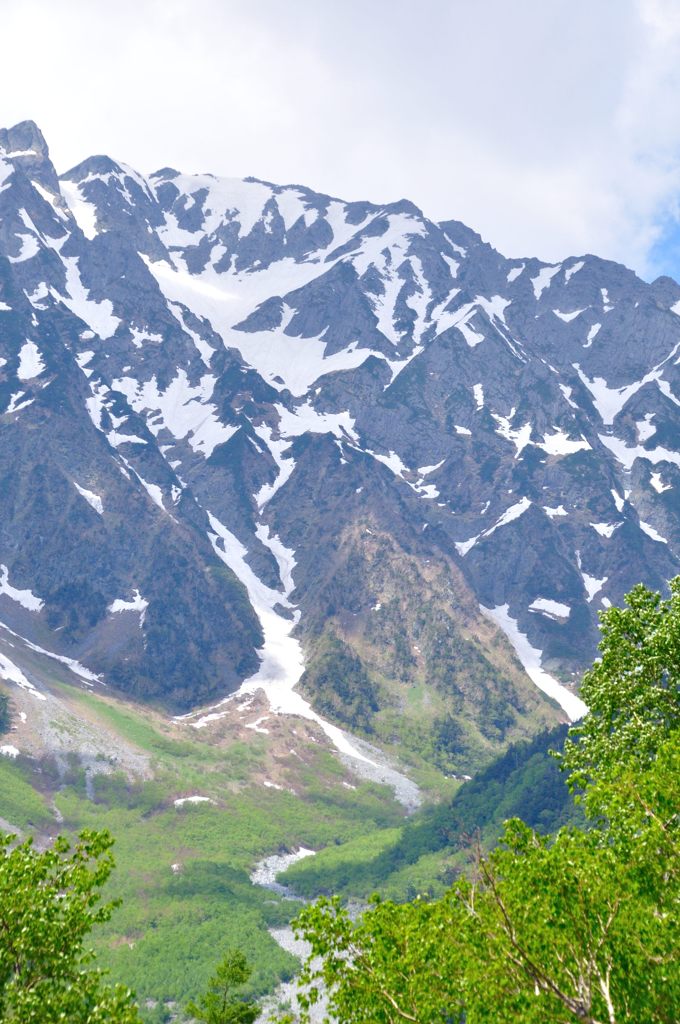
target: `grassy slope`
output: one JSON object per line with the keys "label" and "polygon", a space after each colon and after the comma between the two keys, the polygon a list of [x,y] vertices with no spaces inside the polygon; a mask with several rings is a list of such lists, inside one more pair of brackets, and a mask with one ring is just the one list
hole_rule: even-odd
{"label": "grassy slope", "polygon": [[[116,838],[115,855],[117,868],[107,888],[107,897],[122,897],[123,905],[95,937],[101,963],[111,968],[112,975],[135,989],[143,1005],[147,1000],[184,1001],[201,990],[222,950],[233,944],[243,949],[255,968],[251,982],[252,992],[263,993],[294,973],[298,962],[275,943],[266,928],[287,923],[299,905],[250,883],[249,873],[258,859],[281,849],[332,847],[401,823],[404,814],[388,788],[352,780],[357,789],[347,789],[345,769],[330,753],[310,743],[300,747],[305,757],[290,757],[297,795],[253,783],[266,758],[268,738],[259,735],[214,745],[204,733],[197,739],[186,729],[184,735],[157,715],[68,687],[68,700],[80,704],[91,722],[99,718],[123,738],[151,755],[153,779],[131,781],[122,773],[95,776],[88,796],[84,772],[75,763],[58,778],[53,764],[0,758],[0,816],[24,830],[53,834],[58,830],[75,833],[84,828],[108,828]],[[174,799],[191,794],[207,796],[215,803],[175,806]],[[64,820],[58,826],[51,808],[52,800]]]}
{"label": "grassy slope", "polygon": [[54,816],[42,794],[36,790],[34,773],[23,761],[15,762],[3,757],[0,760],[0,816],[13,826],[23,831],[37,830],[48,827],[54,823]]}

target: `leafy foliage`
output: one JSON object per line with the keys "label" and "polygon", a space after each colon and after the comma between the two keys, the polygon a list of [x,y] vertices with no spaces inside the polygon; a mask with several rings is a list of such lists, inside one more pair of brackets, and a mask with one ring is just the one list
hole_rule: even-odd
{"label": "leafy foliage", "polygon": [[237,991],[249,978],[251,971],[242,952],[235,950],[227,952],[217,967],[214,974],[210,979],[206,993],[199,998],[198,1003],[190,1002],[187,1007],[187,1012],[198,1021],[202,1021],[206,1024],[253,1024],[259,1013],[259,1007],[248,998],[238,998]]}
{"label": "leafy foliage", "polygon": [[106,986],[101,971],[92,966],[93,954],[83,946],[85,938],[95,925],[110,918],[114,903],[101,904],[99,891],[112,870],[113,862],[109,852],[112,841],[106,832],[84,832],[73,849],[65,838],[57,838],[51,848],[40,852],[34,849],[30,840],[12,848],[10,835],[0,839],[0,1019],[9,1024],[55,1024],[67,1021],[71,1024],[137,1024],[139,1019],[130,991],[120,986]]}
{"label": "leafy foliage", "polygon": [[552,750],[561,750],[567,735],[567,726],[560,726],[540,733],[531,740],[514,744],[488,767],[462,786],[454,798],[446,815],[442,808],[436,808],[434,814],[449,844],[464,835],[470,836],[478,830],[486,844],[495,843],[502,831],[504,821],[515,816],[521,816],[526,823],[541,832],[554,831],[561,826],[575,820],[582,821],[582,815],[570,799],[565,779],[551,755]]}
{"label": "leafy foliage", "polygon": [[680,729],[680,576],[670,583],[671,595],[666,601],[640,584],[626,597],[626,608],[610,608],[602,617],[601,658],[585,676],[581,692],[590,709],[582,724],[574,728],[565,749],[564,763],[570,774],[572,788],[585,787],[594,779],[616,781],[620,769],[635,766],[644,772],[657,756],[660,744]]}
{"label": "leafy foliage", "polygon": [[668,601],[638,586],[628,597],[626,608],[603,613],[601,659],[587,676],[582,692],[591,709],[582,724],[572,730],[562,761],[573,789],[582,789],[588,828],[566,825],[551,836],[542,835],[515,817],[506,823],[502,844],[486,857],[477,848],[471,877],[460,877],[441,899],[400,905],[375,899],[362,918],[354,922],[337,898],[324,899],[302,911],[296,925],[313,950],[302,977],[303,1021],[318,998],[320,984],[330,995],[330,1011],[345,1024],[394,1024],[398,1021],[480,1024],[566,1024],[579,1021],[588,1024],[672,1024],[680,1016],[680,966],[675,955],[680,924],[680,579],[673,581]]}

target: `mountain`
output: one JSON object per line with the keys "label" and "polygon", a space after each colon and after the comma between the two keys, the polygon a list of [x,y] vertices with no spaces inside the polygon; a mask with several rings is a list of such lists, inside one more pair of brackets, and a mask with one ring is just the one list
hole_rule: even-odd
{"label": "mountain", "polygon": [[[639,580],[659,590],[680,568],[680,285],[665,277],[648,284],[620,265],[587,254],[550,265],[533,258],[506,259],[457,220],[434,223],[409,201],[385,205],[343,201],[300,187],[160,170],[148,177],[105,156],[94,156],[59,177],[37,125],[25,122],[0,134],[0,671],[9,684],[40,693],[56,663],[83,686],[104,686],[177,713],[191,713],[238,690],[265,690],[271,709],[318,719],[332,743],[349,752],[337,724],[451,771],[471,771],[509,743],[580,712],[573,686],[596,653],[598,609],[616,602]],[[227,711],[216,707],[190,720],[207,729]]]}

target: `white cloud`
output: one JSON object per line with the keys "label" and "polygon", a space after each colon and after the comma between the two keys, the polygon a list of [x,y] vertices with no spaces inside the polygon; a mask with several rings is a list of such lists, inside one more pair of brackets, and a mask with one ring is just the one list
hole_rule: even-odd
{"label": "white cloud", "polygon": [[115,5],[79,0],[3,0],[4,42],[0,80],[5,124],[29,117],[41,125],[60,171],[94,152],[106,152],[146,171],[169,164],[183,169],[301,183],[351,199],[393,200],[407,195],[433,217],[463,219],[508,255],[536,254],[549,260],[590,251],[621,260],[646,274],[650,270],[648,253],[680,193],[680,9],[676,0],[526,0],[522,3],[434,0],[417,8],[408,0],[290,0],[285,5],[276,0],[121,0]]}

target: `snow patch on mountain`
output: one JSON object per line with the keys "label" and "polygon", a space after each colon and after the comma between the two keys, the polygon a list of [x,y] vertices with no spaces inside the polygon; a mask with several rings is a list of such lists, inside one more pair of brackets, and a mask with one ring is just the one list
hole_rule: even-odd
{"label": "snow patch on mountain", "polygon": [[561,263],[553,266],[544,266],[535,277],[530,280],[532,284],[536,300],[539,300],[544,290],[548,289],[553,277],[557,274],[561,267]]}
{"label": "snow patch on mountain", "polygon": [[499,319],[506,327],[505,311],[512,302],[512,300],[498,295],[493,295],[490,299],[477,294],[474,300],[475,304],[483,309],[490,320]]}
{"label": "snow patch on mountain", "polygon": [[443,466],[446,459],[444,458],[439,462],[431,466],[426,466],[418,468],[418,474],[422,477],[427,476],[439,469]]}
{"label": "snow patch on mountain", "polygon": [[296,406],[293,411],[280,404],[274,404],[280,418],[279,431],[283,437],[290,438],[309,433],[325,434],[330,433],[339,438],[348,438],[357,443],[359,439],[355,429],[355,421],[349,411],[345,411],[338,413],[324,413],[316,411],[308,400],[305,404]]}
{"label": "snow patch on mountain", "polygon": [[640,529],[653,540],[660,543],[668,545],[668,540],[659,533],[654,527],[640,519],[639,522]]}
{"label": "snow patch on mountain", "polygon": [[286,294],[303,286],[320,274],[318,264],[299,263],[289,258],[280,259],[273,268],[247,274],[217,273],[211,267],[199,274],[191,274],[181,266],[181,258],[175,257],[174,267],[163,261],[153,262],[141,255],[169,302],[183,304],[198,316],[207,318],[226,346],[236,348],[247,363],[256,369],[265,380],[280,391],[287,387],[296,398],[306,395],[313,383],[326,373],[357,368],[373,353],[354,344],[332,355],[326,355],[326,344],[322,337],[296,337],[285,333],[285,318],[282,326],[272,331],[251,332],[233,329],[259,305],[273,294]]}
{"label": "snow patch on mountain", "polygon": [[513,647],[526,672],[538,688],[560,705],[572,721],[580,720],[589,710],[583,701],[559,682],[542,668],[542,651],[532,646],[527,635],[519,629],[518,621],[510,616],[508,603],[491,609],[480,604],[480,611],[503,631]]}
{"label": "snow patch on mountain", "polygon": [[515,457],[519,456],[527,445],[531,443],[532,426],[530,420],[518,428],[511,427],[510,422],[516,412],[513,407],[508,418],[492,412],[492,416],[498,424],[497,433],[515,445],[516,450]]}
{"label": "snow patch on mountain", "polygon": [[277,466],[278,472],[274,481],[263,485],[254,497],[257,505],[260,510],[270,501],[273,496],[289,479],[295,467],[296,463],[292,456],[284,454],[291,448],[291,441],[286,439],[274,438],[272,428],[265,423],[253,427],[254,432],[262,440]]}
{"label": "snow patch on mountain", "polygon": [[674,351],[663,363],[653,369],[640,380],[619,388],[611,388],[603,378],[595,377],[591,380],[582,370],[579,364],[573,364],[582,382],[591,394],[593,402],[605,425],[610,426],[618,414],[624,407],[630,398],[648,383],[656,383],[660,391],[674,403],[680,405],[680,401],[674,396],[667,381],[661,378],[661,367],[674,355]]}
{"label": "snow patch on mountain", "polygon": [[187,324],[183,309],[180,303],[173,302],[169,302],[168,305],[183,331],[191,337],[202,360],[208,369],[210,369],[215,350],[200,334]]}
{"label": "snow patch on mountain", "polygon": [[[172,176],[172,183],[182,196],[193,198],[193,204],[200,201],[202,220],[200,227],[193,232],[176,228],[176,215],[166,219],[166,227],[160,229],[159,234],[167,246],[197,244],[196,234],[211,236],[224,224],[235,222],[239,224],[239,237],[247,237],[258,222],[263,219],[264,207],[274,194],[270,185],[254,180],[246,181],[234,178],[217,177],[208,174],[198,175],[179,175]],[[150,186],[157,192],[159,187],[159,176],[151,175]],[[187,202],[185,209],[190,208]]]}
{"label": "snow patch on mountain", "polygon": [[538,612],[554,619],[558,619],[570,617],[571,610],[570,606],[552,599],[544,598],[540,597],[535,599],[528,607],[528,611]]}
{"label": "snow patch on mountain", "polygon": [[599,331],[602,325],[600,323],[596,323],[590,327],[587,335],[587,339],[583,347],[587,348],[591,347],[593,342]]}
{"label": "snow patch on mountain", "polygon": [[411,362],[425,351],[424,345],[416,345],[410,354],[402,360],[392,360],[386,359],[381,354],[368,352],[367,355],[373,354],[384,360],[392,371],[392,378],[385,386],[384,390],[388,389],[402,372]]}
{"label": "snow patch on mountain", "polygon": [[276,194],[275,199],[276,205],[282,218],[287,232],[302,218],[306,226],[310,226],[319,216],[319,210],[312,208],[310,209],[304,201],[302,193],[295,188],[287,188]]}
{"label": "snow patch on mountain", "polygon": [[461,310],[457,311],[458,316],[453,321],[451,325],[456,327],[460,331],[469,347],[474,348],[485,340],[485,335],[475,329],[469,324],[469,320],[477,314],[477,306],[473,303],[466,305]]}
{"label": "snow patch on mountain", "polygon": [[592,523],[591,521],[590,525],[596,532],[607,539],[611,538],[615,530],[617,530],[623,523]]}
{"label": "snow patch on mountain", "polygon": [[588,450],[592,447],[583,437],[576,439],[571,438],[562,430],[558,428],[552,428],[556,431],[551,434],[544,434],[542,443],[537,444],[537,447],[541,448],[548,454],[554,456],[566,456],[584,450]]}
{"label": "snow patch on mountain", "polygon": [[586,263],[582,260],[578,260],[573,264],[569,267],[565,269],[564,278],[566,285],[569,282],[572,276],[582,270]]}
{"label": "snow patch on mountain", "polygon": [[620,496],[616,490],[612,488],[610,491],[616,507],[619,513],[623,512],[625,504],[625,499]]}
{"label": "snow patch on mountain", "polygon": [[76,354],[76,361],[79,367],[88,378],[92,375],[93,370],[87,366],[95,355],[94,351],[90,350],[90,351],[81,352]]}
{"label": "snow patch on mountain", "polygon": [[102,516],[104,512],[103,503],[101,497],[88,489],[82,487],[75,481],[73,481],[74,486],[79,493],[88,503],[98,515]]}
{"label": "snow patch on mountain", "polygon": [[581,369],[580,364],[574,364],[580,379],[592,396],[593,402],[604,424],[611,425],[618,414],[623,408],[629,399],[647,383],[656,379],[656,370],[641,380],[620,388],[611,388],[603,377],[595,377],[591,380]]}
{"label": "snow patch on mountain", "polygon": [[663,483],[660,472],[656,472],[650,474],[650,482],[653,488],[660,494],[667,490],[671,489],[671,485]]}
{"label": "snow patch on mountain", "polygon": [[32,258],[39,252],[40,246],[37,237],[33,234],[19,233],[16,237],[19,239],[21,247],[17,256],[13,256],[7,255],[8,261],[13,264],[22,263]]}
{"label": "snow patch on mountain", "polygon": [[126,466],[135,476],[154,504],[163,512],[167,512],[163,499],[163,492],[159,485],[151,483],[142,477],[139,472],[134,469],[127,460],[121,456]]}
{"label": "snow patch on mountain", "polygon": [[569,515],[563,505],[561,503],[559,506],[553,507],[547,506],[543,506],[543,509],[550,518],[560,517]]}
{"label": "snow patch on mountain", "polygon": [[602,444],[610,450],[625,469],[629,471],[637,458],[645,459],[654,464],[665,461],[680,467],[680,453],[663,447],[648,449],[640,445],[629,446],[621,439],[613,436],[600,434],[599,438]]}
{"label": "snow patch on mountain", "polygon": [[97,220],[97,207],[92,203],[88,202],[81,191],[80,184],[63,179],[60,183],[60,190],[78,226],[87,240],[92,240],[98,235]]}
{"label": "snow patch on mountain", "polygon": [[482,534],[482,536],[489,536],[498,529],[504,526],[518,518],[526,512],[532,504],[531,499],[524,497],[519,501],[508,508],[500,517],[495,524]]}
{"label": "snow patch on mountain", "polygon": [[255,534],[265,547],[269,548],[276,560],[285,596],[289,597],[294,588],[293,573],[296,563],[294,550],[285,546],[277,534],[271,535],[270,526],[260,523],[256,525]]}
{"label": "snow patch on mountain", "polygon": [[45,695],[39,692],[36,688],[27,678],[21,670],[6,656],[0,652],[0,676],[6,680],[15,684],[28,692],[36,699],[46,701]]}
{"label": "snow patch on mountain", "polygon": [[553,314],[565,323],[569,323],[585,311],[583,308],[568,312],[564,312],[557,309],[552,310]]}
{"label": "snow patch on mountain", "polygon": [[398,340],[394,329],[395,307],[399,296],[405,284],[401,269],[408,256],[408,248],[411,237],[425,234],[424,224],[407,214],[397,213],[386,216],[387,228],[383,234],[363,237],[359,253],[353,257],[353,262],[358,274],[363,275],[371,267],[375,267],[380,275],[383,288],[382,294],[372,295],[370,299],[378,321],[377,328],[394,345]]}
{"label": "snow patch on mountain", "polygon": [[67,296],[59,296],[66,306],[77,316],[82,320],[103,340],[107,340],[113,336],[120,325],[121,320],[113,314],[113,303],[108,299],[97,301],[90,298],[89,290],[85,288],[80,275],[78,257],[64,257],[62,259],[66,273],[66,280]]}
{"label": "snow patch on mountain", "polygon": [[375,459],[387,467],[396,476],[403,480],[406,474],[410,472],[396,452],[390,451],[387,455],[375,452],[366,448],[366,453],[370,455]]}
{"label": "snow patch on mountain", "polygon": [[140,613],[140,628],[143,624],[145,615],[149,602],[143,598],[138,588],[136,589],[131,600],[126,600],[122,598],[115,599],[108,607],[107,611],[111,614],[116,614],[131,611]]}
{"label": "snow patch on mountain", "polygon": [[11,585],[9,581],[9,570],[5,564],[0,565],[0,596],[3,595],[30,611],[40,612],[44,606],[44,602],[39,598],[29,589],[19,589]]}
{"label": "snow patch on mountain", "polygon": [[17,371],[17,377],[22,381],[30,380],[37,377],[44,371],[45,367],[40,351],[35,343],[31,340],[27,340],[19,351],[19,365]]}
{"label": "snow patch on mountain", "polygon": [[156,415],[146,418],[149,428],[157,437],[164,428],[177,440],[186,439],[193,450],[208,458],[217,446],[227,442],[236,431],[237,427],[223,424],[219,419],[216,407],[209,402],[213,394],[216,378],[210,375],[204,375],[195,386],[190,384],[185,370],[181,368],[165,390],[160,390],[155,376],[145,383],[128,377],[113,380],[113,388],[122,392],[127,398],[134,410],[141,413],[155,412]]}
{"label": "snow patch on mountain", "polygon": [[[21,643],[31,650],[67,666],[72,671],[83,681],[90,685],[95,682],[102,682],[101,677],[90,670],[75,659],[62,655],[57,654],[38,645],[10,629],[5,623],[0,623],[0,627]],[[43,699],[45,698],[36,691],[36,695]],[[27,685],[32,688],[32,683]]]}
{"label": "snow patch on mountain", "polygon": [[26,392],[21,391],[11,394],[10,401],[5,413],[9,414],[18,412],[32,404],[34,400],[30,397],[26,398]]}
{"label": "snow patch on mountain", "polygon": [[642,420],[636,421],[636,427],[639,440],[644,443],[645,442],[656,433],[656,426],[651,422],[654,417],[655,413],[646,413]]}
{"label": "snow patch on mountain", "polygon": [[532,504],[530,499],[523,497],[520,501],[514,504],[507,509],[492,526],[478,535],[463,542],[455,542],[455,546],[459,554],[463,556],[480,540],[489,537],[497,530],[517,519],[525,513]]}
{"label": "snow patch on mountain", "polygon": [[581,568],[581,573],[584,585],[587,595],[587,601],[590,603],[608,580],[607,575],[599,579],[587,573]]}
{"label": "snow patch on mountain", "polygon": [[14,167],[8,160],[3,158],[7,156],[7,154],[0,150],[1,155],[0,158],[0,193],[11,186],[7,183],[14,173]]}
{"label": "snow patch on mountain", "polygon": [[200,795],[191,795],[191,796],[175,799],[173,803],[175,807],[180,808],[188,804],[188,805],[209,804],[214,805],[215,801],[211,798]]}

